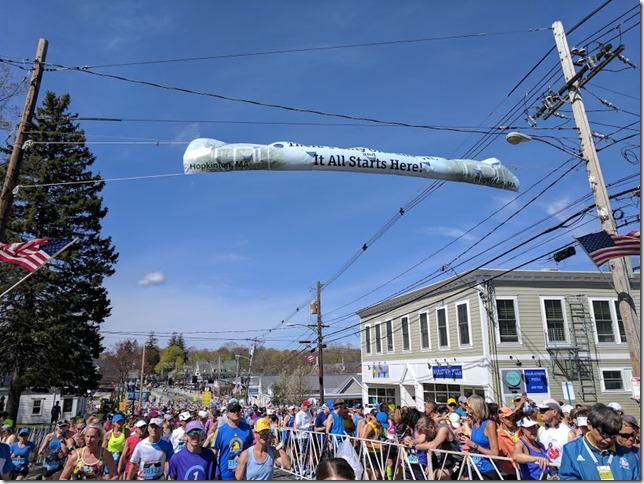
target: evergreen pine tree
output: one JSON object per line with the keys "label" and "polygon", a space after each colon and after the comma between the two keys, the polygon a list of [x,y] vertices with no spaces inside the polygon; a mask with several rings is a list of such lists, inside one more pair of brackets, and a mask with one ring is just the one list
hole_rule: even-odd
{"label": "evergreen pine tree", "polygon": [[[118,256],[110,238],[101,235],[101,221],[107,213],[100,194],[104,186],[99,176],[90,171],[95,158],[85,145],[85,133],[74,121],[77,116],[68,112],[71,99],[69,95],[58,96],[48,91],[41,107],[37,109],[29,137],[34,142],[25,153],[19,181],[21,188],[10,212],[5,241],[12,242],[44,237],[77,237],[78,241],[14,289],[0,303],[0,314],[4,335],[0,373],[9,375],[11,380],[6,409],[15,421],[21,392],[27,388],[47,390],[54,388],[79,394],[96,387],[100,378],[95,362],[103,348],[99,328],[111,312],[110,301],[102,281],[113,273]],[[0,264],[0,289],[4,291],[27,274],[23,268],[9,264]]]}

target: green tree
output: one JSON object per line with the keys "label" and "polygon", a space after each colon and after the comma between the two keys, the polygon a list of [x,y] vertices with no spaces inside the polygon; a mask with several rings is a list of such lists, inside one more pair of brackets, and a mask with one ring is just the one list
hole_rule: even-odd
{"label": "green tree", "polygon": [[185,362],[184,357],[184,352],[182,348],[176,345],[168,346],[168,347],[161,352],[159,363],[156,365],[155,370],[163,378],[172,372],[180,372],[183,370],[183,366]]}
{"label": "green tree", "polygon": [[101,372],[104,377],[109,376],[111,381],[116,384],[117,388],[118,400],[123,400],[125,390],[129,375],[133,371],[140,370],[141,350],[136,340],[125,340],[116,344],[113,350],[104,352],[101,356],[100,362]]}
{"label": "green tree", "polygon": [[[94,363],[103,349],[99,329],[111,311],[107,290],[103,286],[104,279],[112,274],[118,257],[110,237],[101,236],[101,221],[107,213],[101,194],[104,185],[99,176],[89,170],[96,159],[85,145],[85,134],[74,121],[77,115],[69,113],[70,95],[57,96],[49,91],[37,111],[29,131],[33,143],[25,154],[19,180],[19,185],[26,185],[16,198],[8,219],[6,240],[15,241],[45,237],[77,237],[78,241],[43,268],[7,294],[0,307],[0,318],[3,328],[3,348],[0,360],[0,373],[12,375],[6,408],[15,421],[21,392],[27,388],[41,389],[62,388],[67,391],[83,393],[96,387],[100,377]],[[0,264],[0,290],[5,290],[25,276],[25,269],[9,264]]]}
{"label": "green tree", "polygon": [[148,338],[145,343],[146,352],[145,359],[145,373],[149,375],[155,372],[154,369],[160,360],[160,349],[158,345],[158,340],[155,335],[156,334],[152,331],[148,334]]}

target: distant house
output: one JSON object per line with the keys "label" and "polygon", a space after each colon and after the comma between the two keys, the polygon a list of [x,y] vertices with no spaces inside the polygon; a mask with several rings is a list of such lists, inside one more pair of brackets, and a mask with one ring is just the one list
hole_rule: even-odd
{"label": "distant house", "polygon": [[[353,405],[356,403],[363,403],[362,397],[363,391],[361,374],[332,374],[324,376],[324,394],[325,400],[333,400],[341,397],[349,405]],[[272,388],[278,379],[276,375],[269,376],[252,376],[250,380],[249,389],[250,403],[260,406],[266,406],[271,402],[272,392]],[[319,398],[319,377],[316,375],[308,375],[308,386],[311,390],[307,398],[313,402],[318,402]],[[299,405],[302,402],[288,402]]]}
{"label": "distant house", "polygon": [[[51,411],[56,401],[60,402],[61,410],[61,419],[67,419],[80,415],[84,415],[88,409],[88,400],[86,396],[68,395],[61,395],[60,391],[52,390],[49,392],[37,392],[29,390],[24,390],[21,395],[16,423],[20,425],[38,425],[49,424],[51,420]],[[0,396],[5,396],[5,401],[8,397],[8,388],[2,387],[0,390]]]}

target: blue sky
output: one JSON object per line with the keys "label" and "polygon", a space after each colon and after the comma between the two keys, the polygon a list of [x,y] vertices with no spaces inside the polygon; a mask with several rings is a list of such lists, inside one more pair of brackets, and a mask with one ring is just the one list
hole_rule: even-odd
{"label": "blue sky", "polygon": [[[561,109],[562,118],[539,119],[534,127],[528,121],[548,88],[559,90],[563,79],[550,26],[559,19],[568,31],[604,1],[337,1],[139,2],[23,1],[4,5],[6,22],[0,36],[0,57],[32,63],[39,37],[49,40],[47,63],[68,67],[87,66],[93,74],[59,68],[45,73],[41,89],[72,95],[72,111],[83,117],[117,118],[119,122],[80,121],[96,159],[95,169],[106,179],[104,234],[112,236],[120,256],[115,275],[106,281],[114,311],[103,327],[106,347],[137,332],[183,332],[188,344],[205,349],[261,337],[266,346],[296,349],[296,341],[313,335],[304,328],[288,328],[280,322],[314,323],[307,310],[317,279],[323,282],[322,309],[330,341],[357,344],[355,311],[423,281],[432,282],[475,267],[512,268],[573,241],[570,237],[600,230],[594,210],[546,238],[530,239],[592,203],[585,169],[565,152],[579,149],[569,104]],[[446,183],[436,189],[431,181],[412,177],[310,172],[244,172],[184,176],[181,158],[188,142],[197,137],[261,144],[282,141],[343,147],[362,146],[384,151],[455,158],[497,158],[514,171],[522,186],[519,199],[513,192],[458,183]],[[634,70],[616,59],[588,84],[584,96],[592,130],[608,138],[597,140],[604,177],[611,194],[639,185],[640,41],[639,3],[614,0],[569,34],[568,43],[596,53],[601,42],[625,43],[624,55],[638,65]],[[180,92],[176,88],[293,108],[403,123],[451,128],[442,130],[379,125]],[[531,269],[596,270],[580,249],[576,256],[559,264],[543,258],[524,266]],[[535,141],[511,147],[502,128],[487,136],[492,127],[509,124],[562,149]],[[630,222],[640,209],[634,198],[612,202]],[[378,239],[337,278],[333,278],[372,237]],[[514,246],[521,247],[492,263],[489,259]],[[639,230],[639,219],[621,231]],[[379,237],[375,236],[393,220],[397,221]],[[133,80],[162,85],[170,89],[141,84]],[[395,218],[401,207],[408,207],[403,217]],[[17,79],[26,72],[14,68]],[[94,74],[124,77],[126,81]]]}

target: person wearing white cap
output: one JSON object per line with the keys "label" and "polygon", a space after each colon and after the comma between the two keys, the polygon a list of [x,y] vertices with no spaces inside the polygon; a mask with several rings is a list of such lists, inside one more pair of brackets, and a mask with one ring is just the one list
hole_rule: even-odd
{"label": "person wearing white cap", "polygon": [[519,430],[519,439],[516,443],[512,455],[515,463],[519,464],[521,480],[541,480],[545,476],[552,475],[551,462],[545,449],[541,443],[537,440],[539,426],[537,422],[528,417],[525,417],[517,422]]}
{"label": "person wearing white cap", "polygon": [[541,417],[545,425],[539,428],[538,437],[539,442],[543,445],[546,450],[548,456],[555,465],[560,466],[562,457],[564,445],[570,441],[570,434],[571,428],[561,421],[563,416],[558,402],[552,399],[546,399],[539,403],[538,407]]}
{"label": "person wearing white cap", "polygon": [[179,416],[180,426],[173,430],[169,440],[173,447],[174,453],[178,452],[184,447],[186,442],[185,435],[185,429],[187,424],[191,417],[190,411],[183,411]]}
{"label": "person wearing white cap", "polygon": [[121,477],[121,475],[125,476],[129,470],[130,466],[130,459],[135,448],[140,441],[147,437],[147,422],[144,420],[138,420],[134,425],[134,433],[126,439],[121,456],[117,464],[117,472]]}
{"label": "person wearing white cap", "polygon": [[135,448],[130,459],[131,466],[127,473],[126,480],[131,480],[136,476],[136,480],[157,480],[164,479],[168,471],[168,464],[170,459],[174,453],[172,446],[169,442],[160,439],[161,435],[163,422],[163,417],[155,417],[150,419],[148,426],[148,430],[149,436],[141,441]]}
{"label": "person wearing white cap", "polygon": [[623,414],[623,410],[622,405],[617,402],[613,402],[615,401],[608,403],[608,405],[606,406],[610,407],[616,411],[620,416]]}

